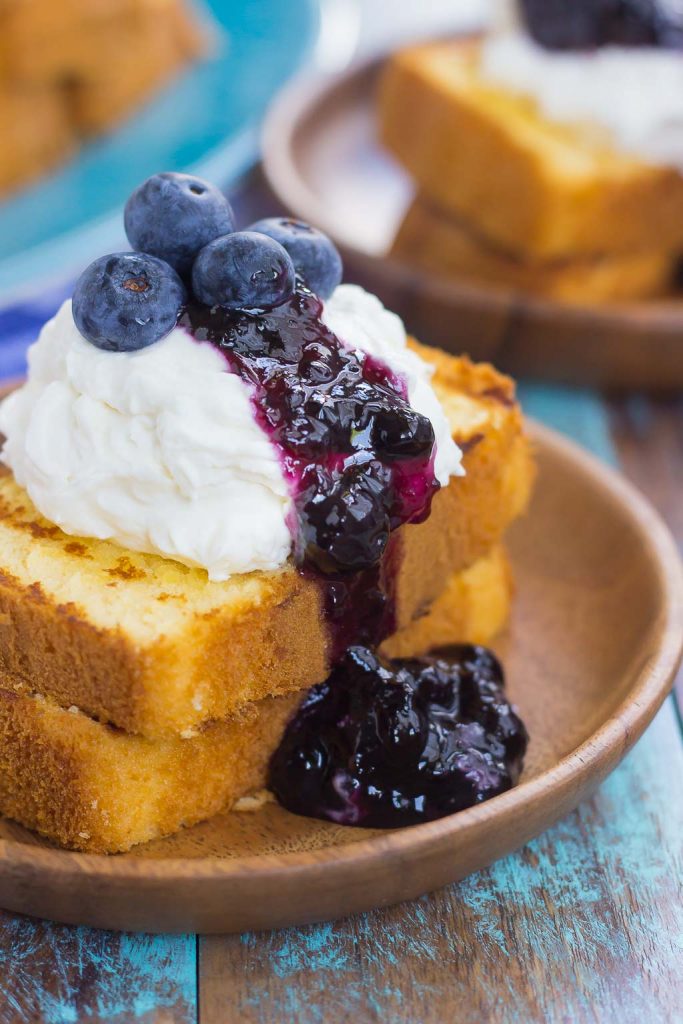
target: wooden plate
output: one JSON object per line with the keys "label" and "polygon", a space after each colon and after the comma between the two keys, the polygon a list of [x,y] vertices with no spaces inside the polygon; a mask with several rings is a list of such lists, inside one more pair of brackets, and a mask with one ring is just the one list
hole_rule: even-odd
{"label": "wooden plate", "polygon": [[345,258],[347,279],[357,280],[380,296],[422,341],[491,361],[513,374],[608,387],[674,391],[683,387],[683,297],[644,303],[578,306],[543,300],[514,290],[441,279],[385,258],[413,190],[407,176],[377,147],[374,114],[375,87],[381,60],[334,79],[301,81],[286,89],[270,111],[263,138],[263,158],[266,175],[280,205],[322,228],[336,240]]}
{"label": "wooden plate", "polygon": [[54,850],[12,822],[0,821],[0,905],[8,909],[72,923],[150,931],[230,932],[323,920],[406,899],[461,878],[528,841],[574,807],[602,781],[640,736],[668,692],[680,654],[683,617],[683,586],[679,557],[668,531],[650,505],[618,475],[551,431],[533,426],[541,474],[529,515],[513,529],[510,540],[519,594],[510,629],[498,646],[507,671],[510,690],[531,731],[530,755],[519,787],[478,807],[426,825],[385,833],[340,827],[291,815],[273,804],[256,813],[224,814],[168,839],[147,844],[128,854],[109,857]]}

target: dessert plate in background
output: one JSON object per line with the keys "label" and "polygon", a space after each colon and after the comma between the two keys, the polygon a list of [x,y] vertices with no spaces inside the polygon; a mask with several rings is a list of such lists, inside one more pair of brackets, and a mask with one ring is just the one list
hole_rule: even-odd
{"label": "dessert plate in background", "polygon": [[385,832],[348,828],[292,815],[272,803],[255,812],[223,814],[172,837],[143,845],[126,854],[108,857],[57,850],[13,822],[0,819],[0,907],[70,923],[158,932],[236,932],[324,920],[407,899],[459,879],[519,847],[570,811],[604,779],[641,735],[668,693],[680,655],[683,589],[679,555],[666,528],[648,502],[619,475],[550,430],[531,425],[539,466],[539,479],[528,516],[512,528],[509,541],[518,587],[511,627],[496,646],[506,669],[510,694],[519,706],[532,738],[520,786],[481,805],[429,824]]}
{"label": "dessert plate in background", "polygon": [[376,140],[375,97],[381,58],[335,78],[299,80],[284,90],[271,109],[262,141],[265,173],[280,205],[328,232],[343,250],[347,278],[358,280],[404,318],[407,327],[426,343],[495,362],[498,368],[519,375],[606,387],[671,391],[683,388],[683,297],[657,301],[600,305],[567,305],[501,287],[441,279],[386,258],[397,227],[414,192],[409,178],[380,148]]}
{"label": "dessert plate in background", "polygon": [[186,170],[222,183],[232,180],[258,158],[258,126],[272,94],[311,56],[320,29],[322,0],[261,0],[257,3],[236,3],[231,0],[193,0],[199,15],[206,14],[208,48],[205,56],[192,63],[119,127],[82,148],[72,160],[0,203],[0,295],[30,286],[35,292],[43,281],[77,273],[96,255],[125,245],[120,218],[120,208],[134,187],[159,169]]}

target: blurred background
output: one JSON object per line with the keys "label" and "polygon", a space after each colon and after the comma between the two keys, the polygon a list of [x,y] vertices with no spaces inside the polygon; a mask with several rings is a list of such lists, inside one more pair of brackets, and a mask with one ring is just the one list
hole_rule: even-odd
{"label": "blurred background", "polygon": [[[145,177],[161,169],[190,170],[221,184],[232,196],[245,192],[245,177],[258,159],[260,132],[268,105],[287,81],[297,74],[339,74],[352,62],[406,39],[446,31],[471,30],[485,23],[487,0],[426,0],[418,6],[407,2],[391,3],[391,17],[383,0],[167,0],[11,0],[0,7],[0,134],[4,143],[0,160],[0,377],[11,378],[23,373],[25,347],[70,289],[74,278],[96,255],[126,247],[120,209],[131,190]],[[247,201],[257,212],[269,202],[253,191]]]}
{"label": "blurred background", "polygon": [[[452,216],[416,171],[411,133],[425,117],[412,111],[416,125],[402,125],[401,108],[413,100],[395,89],[393,106],[380,104],[380,82],[395,53],[429,38],[448,43],[457,64],[470,41],[518,24],[521,9],[534,12],[542,32],[574,30],[581,19],[556,16],[571,4],[503,0],[293,0],[19,0],[0,3],[0,283],[0,379],[14,379],[24,372],[26,347],[72,287],[79,272],[98,255],[128,247],[122,228],[121,208],[135,185],[159,170],[187,170],[220,184],[233,200],[240,224],[270,213],[292,212],[329,232],[343,252],[347,280],[358,281],[380,296],[424,341],[491,361],[514,375],[617,390],[683,391],[683,305],[675,277],[679,251],[656,233],[682,217],[663,216],[642,245],[618,253],[597,248],[541,258],[487,233],[516,206],[494,194],[501,167],[485,163],[480,171],[489,193],[464,220]],[[630,131],[642,124],[650,102],[628,67],[643,42],[628,18],[615,28],[628,42],[625,82],[631,84],[614,124]],[[488,112],[511,123],[510,134],[527,132],[528,108],[504,88]],[[664,97],[683,81],[681,49],[661,52],[678,55],[666,78],[646,73]],[[554,106],[573,108],[578,89],[576,74],[548,90]],[[574,156],[603,146],[600,122],[577,134]],[[681,126],[677,101],[658,100],[658,111],[674,141]],[[638,10],[663,8],[680,0],[638,0]],[[557,144],[556,126],[542,121],[535,128]],[[526,75],[525,56],[504,74]],[[478,150],[472,137],[458,146],[458,153]],[[683,176],[676,175],[683,208]],[[626,11],[631,0],[612,4]],[[581,102],[593,103],[590,88]]]}

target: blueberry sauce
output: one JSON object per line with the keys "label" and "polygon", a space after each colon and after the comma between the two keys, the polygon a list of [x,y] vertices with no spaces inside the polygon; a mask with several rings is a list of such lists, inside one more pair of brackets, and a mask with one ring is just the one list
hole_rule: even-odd
{"label": "blueberry sauce", "polygon": [[400,827],[432,820],[484,801],[511,788],[519,779],[528,742],[527,730],[505,695],[502,668],[493,654],[481,646],[461,645],[442,649],[427,658],[387,661],[361,645],[349,648],[328,679],[310,690],[270,762],[268,785],[282,805],[294,813],[362,827]]}
{"label": "blueberry sauce", "polygon": [[190,302],[178,322],[198,340],[212,342],[223,354],[232,370],[249,385],[256,419],[276,447],[293,499],[292,529],[295,562],[301,572],[318,580],[324,591],[325,607],[331,629],[333,659],[341,656],[350,642],[378,643],[393,630],[393,593],[401,546],[394,532],[402,524],[419,522],[427,518],[438,484],[434,475],[434,433],[430,420],[414,411],[408,403],[405,384],[382,363],[344,345],[321,321],[322,302],[299,281],[293,298],[270,311],[237,311]]}

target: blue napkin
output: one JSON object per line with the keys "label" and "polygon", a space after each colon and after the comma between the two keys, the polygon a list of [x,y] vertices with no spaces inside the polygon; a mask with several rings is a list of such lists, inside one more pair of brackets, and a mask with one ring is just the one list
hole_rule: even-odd
{"label": "blue napkin", "polygon": [[0,380],[7,380],[23,376],[26,370],[26,349],[37,337],[43,324],[54,315],[64,300],[73,293],[73,281],[42,289],[38,293],[9,304],[0,310]]}

